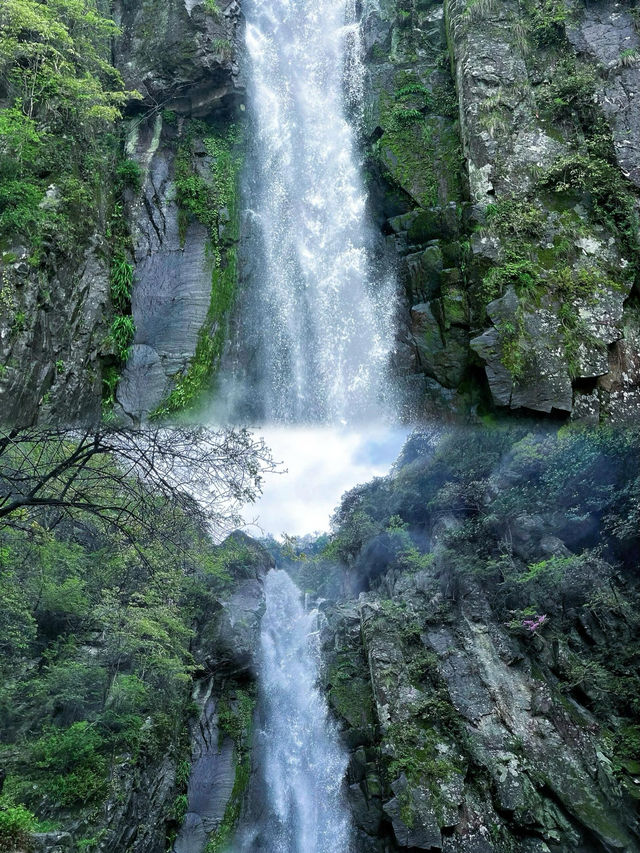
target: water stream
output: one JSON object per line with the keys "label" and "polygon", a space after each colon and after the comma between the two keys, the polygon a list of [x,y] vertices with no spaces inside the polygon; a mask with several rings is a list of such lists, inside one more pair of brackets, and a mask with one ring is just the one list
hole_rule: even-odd
{"label": "water stream", "polygon": [[252,788],[260,793],[260,804],[254,802],[249,824],[236,849],[242,853],[348,853],[351,849],[349,812],[341,794],[348,758],[328,710],[326,699],[319,687],[318,615],[316,611],[305,612],[298,588],[283,570],[272,570],[267,576],[265,584],[266,610],[262,620],[259,661],[260,713],[260,728],[254,748],[254,762],[259,776]]}
{"label": "water stream", "polygon": [[248,78],[247,107],[249,112],[251,148],[247,156],[243,300],[238,312],[239,323],[223,375],[222,397],[231,398],[232,419],[246,422],[341,423],[367,420],[392,407],[392,385],[386,374],[394,341],[395,280],[376,264],[373,232],[366,215],[366,198],[355,132],[363,75],[354,5],[350,0],[251,0],[245,5]]}
{"label": "water stream", "polygon": [[[390,375],[396,308],[396,281],[380,260],[373,228],[369,222],[356,129],[362,105],[363,70],[355,0],[248,0],[243,6],[246,22],[247,101],[250,146],[245,169],[243,240],[241,256],[241,299],[221,376],[221,415],[234,422],[265,425],[346,427],[357,430],[381,421],[394,424],[397,384]],[[352,850],[350,814],[342,792],[348,759],[318,683],[319,661],[316,612],[305,613],[298,590],[286,573],[274,570],[266,578],[266,604],[257,669],[260,696],[258,732],[252,755],[253,775],[243,824],[233,849],[238,853],[348,853]],[[308,478],[317,490],[319,477]]]}

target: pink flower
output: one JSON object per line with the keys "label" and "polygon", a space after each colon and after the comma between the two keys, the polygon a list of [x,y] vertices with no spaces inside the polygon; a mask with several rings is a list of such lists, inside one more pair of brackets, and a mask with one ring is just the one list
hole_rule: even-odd
{"label": "pink flower", "polygon": [[526,628],[532,633],[535,633],[538,628],[545,624],[548,618],[546,614],[543,614],[530,619],[524,619],[522,624]]}

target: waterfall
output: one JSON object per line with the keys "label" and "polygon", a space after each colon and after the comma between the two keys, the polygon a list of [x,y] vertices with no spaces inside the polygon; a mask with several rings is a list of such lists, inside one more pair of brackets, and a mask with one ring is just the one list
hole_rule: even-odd
{"label": "waterfall", "polygon": [[393,344],[396,298],[394,278],[376,266],[373,231],[369,225],[355,129],[362,103],[363,70],[354,0],[251,0],[242,6],[246,16],[246,42],[251,149],[247,157],[245,198],[243,295],[238,314],[235,349],[245,363],[244,376],[237,364],[229,382],[223,378],[223,397],[241,396],[235,403],[234,420],[329,423],[369,420],[389,406],[390,384],[386,376]]}
{"label": "waterfall", "polygon": [[317,611],[305,612],[299,590],[284,571],[272,570],[267,576],[265,584],[266,610],[262,620],[259,671],[261,727],[255,749],[258,778],[256,787],[263,801],[239,848],[244,853],[350,853],[350,816],[341,791],[347,764],[347,754],[340,745],[337,731],[329,715],[326,701],[317,684],[319,672]]}

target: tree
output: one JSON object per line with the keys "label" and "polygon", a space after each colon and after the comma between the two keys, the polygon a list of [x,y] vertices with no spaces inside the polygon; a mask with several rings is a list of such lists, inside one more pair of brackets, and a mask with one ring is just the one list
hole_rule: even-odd
{"label": "tree", "polygon": [[[270,454],[262,439],[255,438],[249,431],[225,429],[213,431],[202,427],[165,428],[153,427],[129,431],[116,428],[105,427],[73,432],[59,428],[12,430],[0,434],[0,531],[5,526],[28,528],[37,512],[40,525],[50,530],[64,519],[80,520],[91,515],[127,534],[132,526],[144,532],[157,520],[160,503],[165,518],[174,517],[178,523],[185,516],[219,536],[239,524],[241,505],[254,501],[260,493],[263,472],[276,469]],[[167,524],[167,536],[180,540],[180,523],[174,526]]]}
{"label": "tree", "polygon": [[111,121],[118,117],[120,107],[126,98],[120,76],[109,61],[111,39],[118,31],[114,21],[101,16],[91,4],[77,0],[50,0],[46,3],[35,0],[4,0],[0,13],[0,78],[9,93],[15,96],[25,115],[30,119],[39,114],[41,120],[50,126],[65,121],[77,122],[89,132],[96,121]]}

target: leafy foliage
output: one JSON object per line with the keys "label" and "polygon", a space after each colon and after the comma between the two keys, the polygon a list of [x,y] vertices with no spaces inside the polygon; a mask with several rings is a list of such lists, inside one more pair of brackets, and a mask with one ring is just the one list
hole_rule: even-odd
{"label": "leafy foliage", "polygon": [[25,807],[20,804],[14,804],[5,798],[0,797],[0,847],[6,851],[14,851],[24,847],[28,842],[30,833],[35,829],[36,823],[34,815]]}
{"label": "leafy foliage", "polygon": [[[47,232],[62,251],[71,252],[95,219],[96,204],[103,173],[109,169],[113,140],[106,131],[117,117],[126,98],[121,78],[110,62],[110,42],[118,30],[112,20],[102,16],[94,2],[81,3],[74,0],[6,0],[0,8],[0,77],[10,106],[0,111],[0,235],[20,233],[37,246]],[[49,205],[40,206],[45,189],[53,180],[59,192],[58,199]]]}
{"label": "leafy foliage", "polygon": [[[3,732],[6,801],[0,801],[0,843],[17,844],[35,827],[29,807],[42,819],[78,813],[100,826],[98,805],[114,793],[121,766],[159,757],[177,748],[190,707],[190,687],[194,664],[190,649],[197,623],[207,618],[232,575],[257,559],[247,538],[237,534],[222,546],[214,545],[193,500],[180,492],[187,457],[180,458],[180,434],[191,456],[195,435],[177,432],[168,437],[166,463],[160,463],[159,448],[144,440],[132,456],[124,435],[110,430],[83,438],[80,434],[12,433],[0,439],[0,528],[0,724]],[[198,478],[217,494],[209,508],[223,517],[258,485],[260,462],[232,440],[208,457],[231,467],[218,483],[213,470],[201,456]],[[229,699],[227,725],[246,759],[252,704],[249,694],[241,691]],[[240,478],[228,477],[235,465]]]}

